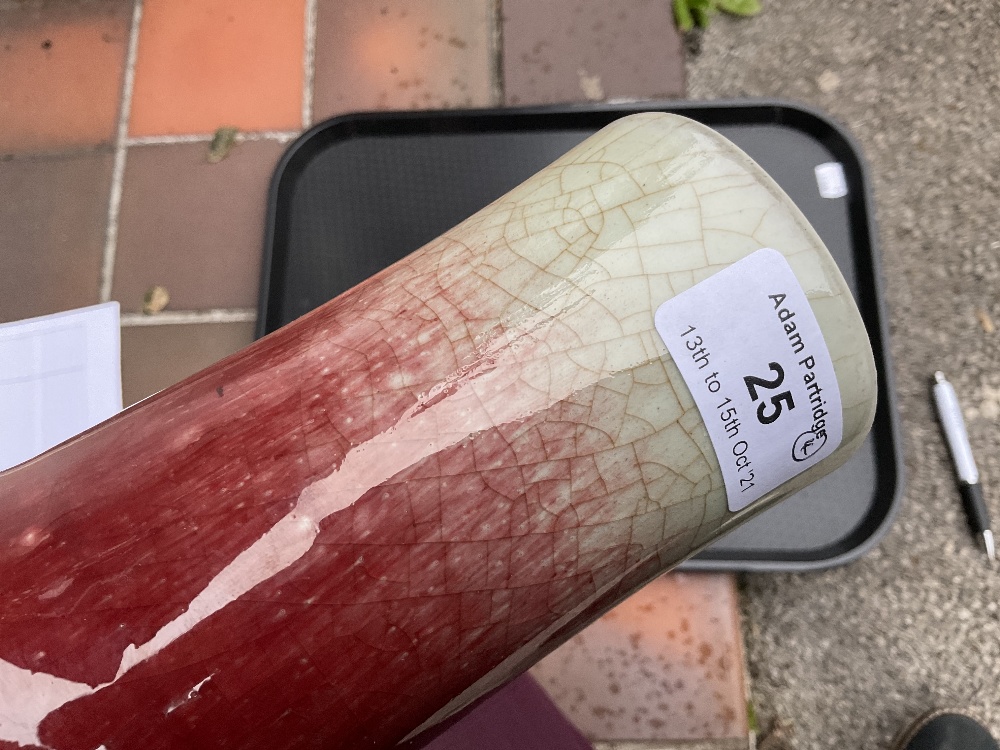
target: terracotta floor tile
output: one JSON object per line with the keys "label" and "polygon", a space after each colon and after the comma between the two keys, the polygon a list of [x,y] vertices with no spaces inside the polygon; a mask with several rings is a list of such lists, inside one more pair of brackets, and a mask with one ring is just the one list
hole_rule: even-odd
{"label": "terracotta floor tile", "polygon": [[638,0],[628,3],[615,3],[604,0],[573,0],[569,2],[549,3],[536,0],[503,0],[503,65],[506,104],[515,105],[624,98],[655,98],[680,96],[684,89],[683,47],[672,17],[671,4],[660,0]]}
{"label": "terracotta floor tile", "polygon": [[0,2],[0,154],[44,150],[53,150],[110,143],[116,132],[132,5],[131,0],[90,0],[81,2]]}
{"label": "terracotta floor tile", "polygon": [[92,304],[99,302],[99,287],[113,160],[111,152],[91,152],[72,156],[27,157],[0,161],[0,319],[1,323]]}
{"label": "terracotta floor tile", "polygon": [[130,122],[132,135],[211,133],[221,126],[234,126],[246,130],[293,130],[301,127],[303,73],[305,0],[144,0]]}
{"label": "terracotta floor tile", "polygon": [[492,103],[492,80],[491,45],[493,10],[492,0],[465,0],[456,3],[443,0],[319,0],[314,91],[314,111],[317,120],[350,111],[381,109],[420,109],[485,106]]}
{"label": "terracotta floor tile", "polygon": [[591,740],[692,740],[747,737],[748,728],[745,697],[742,642],[734,577],[715,574],[673,574],[654,581],[540,662],[531,672],[568,717]]}
{"label": "terracotta floor tile", "polygon": [[245,347],[253,341],[254,323],[217,323],[123,327],[121,333],[123,404],[127,406],[180,381],[219,360]]}
{"label": "terracotta floor tile", "polygon": [[270,177],[285,145],[268,140],[236,144],[224,160],[216,164],[207,163],[207,143],[134,146],[128,150],[124,180],[112,297],[121,303],[123,312],[141,311],[144,294],[153,285],[165,286],[171,296],[169,310],[256,307],[267,190]]}

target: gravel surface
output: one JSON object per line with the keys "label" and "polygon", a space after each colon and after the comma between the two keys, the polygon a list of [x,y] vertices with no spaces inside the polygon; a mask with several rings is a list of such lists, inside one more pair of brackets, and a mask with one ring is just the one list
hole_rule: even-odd
{"label": "gravel surface", "polygon": [[848,567],[817,574],[747,576],[743,581],[743,608],[753,699],[764,724],[774,716],[793,723],[792,743],[795,748],[884,748],[907,721],[935,704],[968,706],[1000,737],[1000,568],[990,569],[966,529],[945,449],[929,399],[929,377],[938,367],[947,373],[962,398],[991,513],[1000,521],[1000,109],[1000,3],[995,0],[942,1],[820,2],[816,0],[764,0],[765,13],[749,21],[716,18],[702,40],[702,53],[687,61],[690,98],[777,97],[813,104],[846,125],[858,139],[871,167],[882,249],[907,471],[905,504],[892,531],[875,551]]}

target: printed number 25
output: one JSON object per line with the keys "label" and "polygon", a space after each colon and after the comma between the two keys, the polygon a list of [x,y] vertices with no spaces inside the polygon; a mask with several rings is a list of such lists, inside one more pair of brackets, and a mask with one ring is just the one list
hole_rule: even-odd
{"label": "printed number 25", "polygon": [[[775,377],[769,380],[752,376],[745,376],[744,380],[752,401],[757,402],[762,396],[758,393],[758,388],[772,390],[776,389],[782,384],[784,377],[783,368],[776,362],[770,362],[769,366]],[[770,424],[777,420],[782,413],[783,403],[791,410],[796,408],[790,391],[784,391],[770,397],[770,403],[774,408],[768,413],[766,402],[759,404],[757,410],[758,421],[763,424]]]}

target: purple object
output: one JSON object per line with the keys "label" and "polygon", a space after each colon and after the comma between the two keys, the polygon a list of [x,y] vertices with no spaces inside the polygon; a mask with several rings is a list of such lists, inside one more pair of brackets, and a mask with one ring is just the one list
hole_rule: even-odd
{"label": "purple object", "polygon": [[526,674],[504,686],[466,712],[443,732],[425,744],[419,741],[408,747],[421,750],[593,750],[592,745],[565,717],[535,680]]}

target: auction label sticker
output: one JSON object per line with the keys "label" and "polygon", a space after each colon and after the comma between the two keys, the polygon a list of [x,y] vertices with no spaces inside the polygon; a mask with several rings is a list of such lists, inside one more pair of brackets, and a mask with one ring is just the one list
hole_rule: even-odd
{"label": "auction label sticker", "polygon": [[808,300],[783,254],[767,247],[757,251],[660,305],[655,314],[655,325],[695,401],[721,465],[730,512],[741,510],[779,485],[826,458],[841,444],[843,428],[841,399],[832,361],[820,328]]}

